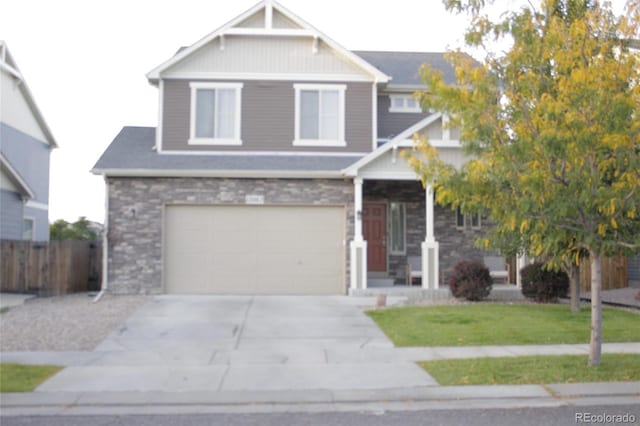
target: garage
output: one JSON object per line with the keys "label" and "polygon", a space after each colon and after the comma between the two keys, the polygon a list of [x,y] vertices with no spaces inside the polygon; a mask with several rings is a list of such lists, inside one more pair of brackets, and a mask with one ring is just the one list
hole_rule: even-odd
{"label": "garage", "polygon": [[344,264],[345,214],[344,207],[322,206],[206,205],[170,205],[165,207],[164,248],[164,288],[166,293],[181,294],[345,294]]}

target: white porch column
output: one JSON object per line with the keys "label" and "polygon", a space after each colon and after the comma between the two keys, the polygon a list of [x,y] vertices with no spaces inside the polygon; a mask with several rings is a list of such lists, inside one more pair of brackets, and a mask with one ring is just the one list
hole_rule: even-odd
{"label": "white porch column", "polygon": [[350,289],[363,289],[367,288],[367,244],[364,240],[362,231],[363,187],[363,179],[357,176],[354,180],[354,238],[350,245]]}
{"label": "white porch column", "polygon": [[522,278],[520,272],[522,268],[530,263],[528,258],[525,253],[522,255],[517,257],[516,262],[516,280],[517,288],[520,289],[522,288]]}
{"label": "white porch column", "polygon": [[426,224],[426,230],[425,241],[421,244],[422,252],[422,287],[426,289],[439,289],[439,243],[435,240],[434,231],[434,208],[433,185],[428,184],[425,192],[426,202],[425,216]]}

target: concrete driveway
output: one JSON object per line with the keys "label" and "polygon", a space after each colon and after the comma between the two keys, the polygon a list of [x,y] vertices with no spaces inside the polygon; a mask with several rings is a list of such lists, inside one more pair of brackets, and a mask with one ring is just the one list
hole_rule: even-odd
{"label": "concrete driveway", "polygon": [[157,296],[138,310],[97,347],[91,360],[84,365],[68,367],[40,386],[38,392],[76,392],[166,391],[171,392],[312,390],[316,389],[347,390],[380,389],[432,385],[436,385],[432,378],[412,362],[378,355],[392,351],[393,345],[357,304],[361,299],[349,297],[265,296]]}

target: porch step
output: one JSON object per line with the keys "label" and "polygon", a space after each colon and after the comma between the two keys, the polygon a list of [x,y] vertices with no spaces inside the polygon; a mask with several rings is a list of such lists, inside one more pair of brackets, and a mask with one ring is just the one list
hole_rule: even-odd
{"label": "porch step", "polygon": [[391,287],[395,286],[394,285],[394,279],[390,278],[368,278],[367,281],[367,287],[370,288]]}

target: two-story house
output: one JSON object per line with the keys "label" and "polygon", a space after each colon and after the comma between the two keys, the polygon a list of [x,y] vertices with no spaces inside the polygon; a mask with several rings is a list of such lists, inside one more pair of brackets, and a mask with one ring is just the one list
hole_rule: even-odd
{"label": "two-story house", "polygon": [[445,160],[461,165],[464,161],[456,131],[444,127],[442,114],[423,110],[412,94],[423,87],[418,71],[424,61],[439,68],[451,82],[455,76],[441,53],[351,52],[275,1],[265,0],[153,69],[146,77],[159,91],[158,127],[124,127],[96,164],[92,172],[105,176],[107,213],[106,287],[116,293],[307,294],[345,294],[351,289],[365,289],[371,276],[404,283],[407,256],[421,256],[424,289],[440,286],[440,270],[451,267],[459,260],[483,256],[472,244],[482,225],[478,217],[466,217],[435,203],[431,186],[424,188],[401,154],[413,146],[412,135],[426,132]]}
{"label": "two-story house", "polygon": [[57,145],[24,79],[5,42],[0,40],[0,239],[49,241],[49,221],[48,214],[50,153]]}

